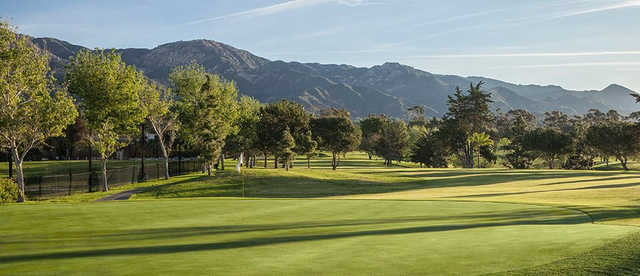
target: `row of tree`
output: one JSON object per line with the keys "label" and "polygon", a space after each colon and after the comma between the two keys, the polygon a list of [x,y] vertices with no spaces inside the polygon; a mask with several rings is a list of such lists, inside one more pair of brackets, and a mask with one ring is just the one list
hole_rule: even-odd
{"label": "row of tree", "polygon": [[449,111],[441,118],[425,119],[423,106],[410,108],[410,122],[374,114],[354,124],[345,110],[329,109],[317,115],[306,112],[302,105],[285,100],[265,105],[250,97],[240,97],[235,84],[206,71],[203,66],[193,63],[175,68],[170,72],[167,87],[151,81],[135,68],[125,64],[117,53],[100,50],[78,52],[66,66],[64,81],[59,83],[51,75],[47,56],[5,22],[0,24],[0,86],[2,104],[0,108],[0,148],[9,150],[16,165],[16,179],[20,192],[20,201],[24,201],[24,180],[22,166],[28,152],[53,137],[66,135],[75,137],[87,145],[89,154],[96,152],[102,162],[103,189],[108,191],[107,162],[118,150],[131,144],[140,133],[143,142],[147,128],[153,130],[164,160],[165,178],[169,178],[168,161],[176,145],[186,148],[204,161],[209,175],[216,164],[224,165],[224,156],[237,158],[237,168],[256,165],[258,155],[263,156],[264,167],[271,156],[276,168],[281,166],[288,170],[297,156],[305,157],[309,167],[311,157],[319,150],[332,153],[332,169],[337,169],[342,154],[359,149],[368,153],[370,158],[380,155],[388,167],[395,161],[412,161],[428,167],[460,166],[471,168],[497,162],[500,152],[505,166],[522,169],[531,167],[536,159],[544,159],[552,169],[559,161],[567,169],[589,169],[597,158],[607,161],[613,155],[626,170],[628,159],[640,152],[640,130],[637,124],[639,115],[623,116],[612,110],[607,113],[594,110],[583,116],[570,117],[560,112],[547,112],[542,120],[523,109],[494,114],[490,109],[491,95],[482,90],[482,83],[471,84],[468,90],[457,89],[448,99]]}

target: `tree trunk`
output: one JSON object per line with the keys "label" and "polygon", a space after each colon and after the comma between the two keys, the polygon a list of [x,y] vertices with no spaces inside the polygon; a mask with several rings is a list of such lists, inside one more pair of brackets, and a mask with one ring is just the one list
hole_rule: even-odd
{"label": "tree trunk", "polygon": [[290,166],[290,162],[288,157],[287,159],[286,157],[284,165],[285,166],[285,170],[288,171],[289,171]]}
{"label": "tree trunk", "polygon": [[166,154],[163,159],[164,159],[164,165],[165,171],[164,176],[165,180],[168,180],[170,176],[169,171],[169,158]]}
{"label": "tree trunk", "polygon": [[237,161],[236,168],[236,172],[240,173],[241,171],[241,166],[243,162],[243,158],[244,154],[241,152]]}
{"label": "tree trunk", "polygon": [[310,170],[310,161],[311,157],[309,156],[307,156],[307,166]]}
{"label": "tree trunk", "polygon": [[25,193],[24,175],[23,172],[23,160],[21,159],[19,154],[17,148],[12,148],[11,151],[12,157],[15,163],[16,167],[16,180],[15,178],[18,188],[19,192],[18,193],[18,198],[17,202],[23,202],[26,200]]}
{"label": "tree trunk", "polygon": [[336,158],[336,154],[334,151],[332,154],[332,170],[336,170],[337,166]]}
{"label": "tree trunk", "polygon": [[222,169],[224,172],[225,168],[225,162],[224,164],[225,155],[222,153],[220,156],[221,171]]}
{"label": "tree trunk", "polygon": [[206,167],[207,171],[207,173],[209,177],[212,176],[211,162],[207,163]]}
{"label": "tree trunk", "polygon": [[372,160],[372,154],[370,153],[368,153],[368,156],[369,160]]}
{"label": "tree trunk", "polygon": [[9,161],[8,168],[9,172],[8,173],[9,178],[13,178],[13,150],[10,150],[9,154],[8,163]]}
{"label": "tree trunk", "polygon": [[103,158],[102,161],[102,173],[103,187],[103,191],[106,192],[108,191],[107,174],[107,162],[108,162],[107,158]]}
{"label": "tree trunk", "polygon": [[622,167],[623,167],[624,171],[628,171],[629,170],[627,165],[628,161],[627,163],[627,158],[625,157],[617,157],[620,162]]}
{"label": "tree trunk", "polygon": [[554,164],[553,164],[554,162],[554,158],[551,158],[549,164],[549,169],[553,169],[554,168]]}
{"label": "tree trunk", "polygon": [[274,168],[277,169],[278,167],[278,157],[276,156],[274,156]]}
{"label": "tree trunk", "polygon": [[268,165],[268,156],[267,152],[264,152],[264,168],[266,169]]}

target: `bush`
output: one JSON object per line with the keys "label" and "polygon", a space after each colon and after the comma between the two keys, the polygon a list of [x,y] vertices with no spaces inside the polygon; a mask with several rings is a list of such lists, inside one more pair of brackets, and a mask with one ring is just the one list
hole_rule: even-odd
{"label": "bush", "polygon": [[18,198],[18,188],[16,184],[12,179],[6,178],[0,178],[0,204],[2,204],[10,202],[15,202]]}

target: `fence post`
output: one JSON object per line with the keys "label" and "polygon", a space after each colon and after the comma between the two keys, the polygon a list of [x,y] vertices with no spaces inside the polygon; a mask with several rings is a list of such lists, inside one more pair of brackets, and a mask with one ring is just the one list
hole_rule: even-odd
{"label": "fence post", "polygon": [[69,182],[68,195],[71,195],[72,189],[72,173],[70,169],[69,172]]}

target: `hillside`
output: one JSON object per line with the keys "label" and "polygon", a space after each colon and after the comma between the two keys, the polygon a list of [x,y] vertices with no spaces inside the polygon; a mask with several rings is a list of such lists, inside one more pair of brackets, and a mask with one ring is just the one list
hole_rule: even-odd
{"label": "hillside", "polygon": [[[219,42],[208,40],[194,40],[168,43],[149,49],[116,49],[122,56],[124,61],[142,70],[150,78],[166,84],[170,70],[176,66],[188,64],[192,61],[202,64],[209,71],[236,82],[242,94],[252,96],[264,102],[272,102],[283,98],[299,102],[314,112],[330,107],[344,108],[350,111],[355,118],[364,117],[372,113],[383,113],[397,117],[404,117],[407,106],[424,105],[428,116],[442,116],[447,110],[447,98],[457,86],[465,88],[472,82],[484,81],[486,90],[493,94],[494,110],[526,109],[538,114],[554,110],[558,110],[574,115],[585,113],[591,109],[609,110],[615,109],[623,113],[631,113],[638,109],[628,94],[635,92],[614,83],[603,90],[578,91],[568,90],[558,86],[521,85],[483,77],[464,77],[452,75],[438,75],[397,63],[387,63],[367,68],[342,65],[272,61]],[[87,48],[52,38],[33,38],[34,44],[50,53],[51,64],[56,76],[61,79],[66,61],[78,51]]]}

